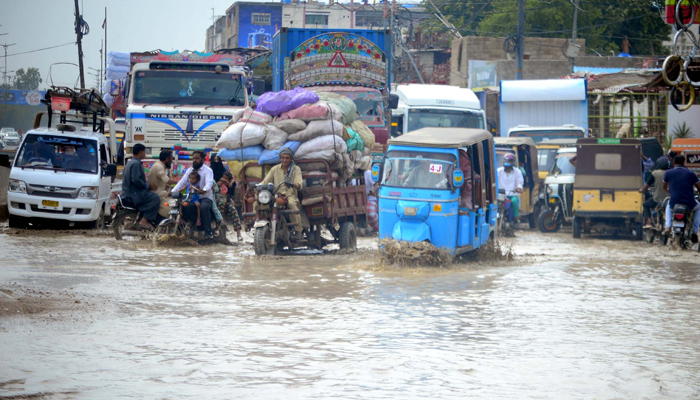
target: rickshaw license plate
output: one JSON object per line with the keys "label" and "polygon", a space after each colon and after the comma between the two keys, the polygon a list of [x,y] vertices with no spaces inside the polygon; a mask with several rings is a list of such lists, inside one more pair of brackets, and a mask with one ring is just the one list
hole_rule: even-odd
{"label": "rickshaw license plate", "polygon": [[42,206],[44,207],[57,208],[59,207],[59,203],[58,201],[42,200]]}

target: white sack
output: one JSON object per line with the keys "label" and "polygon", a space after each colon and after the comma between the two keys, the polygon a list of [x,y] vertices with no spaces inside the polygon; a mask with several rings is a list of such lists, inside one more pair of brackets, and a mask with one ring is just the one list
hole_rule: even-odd
{"label": "white sack", "polygon": [[290,119],[284,120],[274,122],[270,124],[288,133],[289,134],[293,134],[298,132],[306,128],[307,124],[303,120],[299,119]]}
{"label": "white sack", "polygon": [[281,148],[288,140],[288,134],[284,131],[272,125],[267,125],[264,130],[265,134],[265,138],[262,144],[266,149],[271,150],[277,150]]}
{"label": "white sack", "polygon": [[342,137],[343,133],[343,126],[340,122],[333,120],[321,120],[319,121],[313,121],[309,122],[306,128],[294,134],[289,135],[289,140],[304,142],[314,139],[321,136],[334,134],[340,137],[340,140],[343,141]]}
{"label": "white sack", "polygon": [[265,138],[265,127],[257,124],[238,122],[228,127],[217,142],[217,146],[233,150],[245,147],[262,144]]}

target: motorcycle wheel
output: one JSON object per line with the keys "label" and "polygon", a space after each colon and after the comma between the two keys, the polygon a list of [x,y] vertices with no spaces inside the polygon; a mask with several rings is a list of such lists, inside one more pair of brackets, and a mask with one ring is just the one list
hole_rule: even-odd
{"label": "motorcycle wheel", "polygon": [[257,256],[268,255],[273,255],[275,251],[275,247],[270,245],[271,236],[271,232],[270,227],[267,225],[261,227],[255,228],[254,241],[254,251]]}
{"label": "motorcycle wheel", "polygon": [[574,217],[573,220],[573,238],[577,239],[581,238],[581,234],[582,230],[581,221],[579,218]]}
{"label": "motorcycle wheel", "polygon": [[645,232],[645,237],[646,241],[650,244],[653,244],[656,236],[656,232],[652,229],[646,229]]}
{"label": "motorcycle wheel", "polygon": [[135,211],[120,211],[113,223],[113,231],[116,240],[139,240],[146,235],[139,231],[139,234],[133,234],[138,229],[137,222],[138,213]]}
{"label": "motorcycle wheel", "polygon": [[554,213],[551,209],[547,209],[539,216],[538,221],[538,225],[541,232],[546,233],[553,233],[558,231],[560,227],[559,223],[554,217]]}
{"label": "motorcycle wheel", "polygon": [[665,234],[662,231],[660,238],[660,245],[665,246],[669,245],[668,244],[668,242],[669,236]]}
{"label": "motorcycle wheel", "polygon": [[672,241],[672,248],[675,250],[681,250],[682,235],[676,235],[674,234]]}
{"label": "motorcycle wheel", "polygon": [[170,222],[157,226],[152,236],[154,246],[158,245],[162,237],[171,234],[177,234],[177,230],[175,226],[175,221]]}
{"label": "motorcycle wheel", "polygon": [[644,236],[643,225],[641,222],[637,224],[635,228],[635,238],[640,241],[644,239]]}

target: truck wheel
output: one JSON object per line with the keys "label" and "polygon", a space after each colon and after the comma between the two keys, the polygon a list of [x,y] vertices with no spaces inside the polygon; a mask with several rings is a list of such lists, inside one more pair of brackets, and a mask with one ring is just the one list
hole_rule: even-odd
{"label": "truck wheel", "polygon": [[579,239],[581,236],[582,229],[581,222],[579,218],[574,217],[573,222],[573,237],[577,239]]}
{"label": "truck wheel", "polygon": [[547,209],[539,216],[538,221],[538,225],[541,232],[546,233],[553,233],[558,231],[560,227],[559,223],[554,217],[554,213],[551,209]]}
{"label": "truck wheel", "polygon": [[357,248],[357,239],[355,225],[351,222],[344,222],[341,226],[339,234],[339,243],[341,249],[350,249],[354,252]]}
{"label": "truck wheel", "polygon": [[121,211],[116,217],[113,223],[113,229],[114,235],[116,240],[123,240],[130,237],[130,235],[124,233],[130,230],[133,226],[137,224],[138,213],[134,211]]}
{"label": "truck wheel", "polygon": [[270,255],[274,254],[275,249],[270,244],[271,236],[271,232],[270,227],[268,225],[256,228],[255,227],[254,240],[254,248],[255,254],[259,256],[266,255]]}
{"label": "truck wheel", "polygon": [[26,229],[27,227],[27,222],[23,219],[25,218],[17,216],[11,215],[9,215],[9,227],[11,228],[22,229]]}

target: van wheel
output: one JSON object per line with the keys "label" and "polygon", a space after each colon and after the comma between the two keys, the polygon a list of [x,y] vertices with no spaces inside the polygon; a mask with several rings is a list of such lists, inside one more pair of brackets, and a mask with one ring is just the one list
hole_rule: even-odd
{"label": "van wheel", "polygon": [[573,222],[573,236],[576,240],[577,239],[581,238],[581,234],[582,230],[581,221],[579,218],[574,217]]}
{"label": "van wheel", "polygon": [[103,206],[100,211],[100,213],[98,217],[95,221],[92,222],[91,227],[91,228],[99,230],[101,230],[105,229],[106,224],[105,223],[105,214]]}
{"label": "van wheel", "polygon": [[554,213],[551,209],[547,209],[539,216],[538,221],[538,225],[541,232],[546,233],[553,233],[558,231],[560,227],[558,221],[554,219]]}
{"label": "van wheel", "polygon": [[9,215],[9,220],[8,220],[10,229],[11,228],[21,229],[25,229],[28,227],[27,223],[23,217],[16,216],[12,215]]}
{"label": "van wheel", "polygon": [[352,222],[344,222],[341,226],[339,234],[339,239],[340,249],[350,249],[353,251],[355,251],[357,247],[357,240],[355,227]]}

